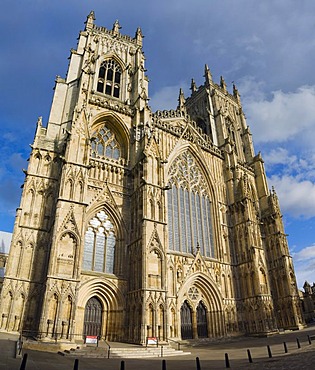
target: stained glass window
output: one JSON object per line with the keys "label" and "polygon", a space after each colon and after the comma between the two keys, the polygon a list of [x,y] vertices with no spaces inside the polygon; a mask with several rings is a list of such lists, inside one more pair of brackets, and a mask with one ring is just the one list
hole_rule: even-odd
{"label": "stained glass window", "polygon": [[92,157],[97,158],[104,157],[108,157],[117,160],[121,157],[120,147],[114,135],[105,125],[102,129],[96,132],[92,135],[91,144],[92,153]]}
{"label": "stained glass window", "polygon": [[85,234],[85,240],[83,262],[83,269],[93,271],[109,273],[114,273],[114,263],[116,239],[113,225],[105,211],[100,211],[90,220],[88,228]]}
{"label": "stained glass window", "polygon": [[207,184],[200,170],[190,152],[185,152],[176,158],[170,169],[169,176],[169,182],[172,188],[167,192],[168,200],[168,219],[169,241],[169,249],[186,253],[192,253],[199,246],[201,254],[208,257],[214,257],[214,252],[213,235],[211,205]]}

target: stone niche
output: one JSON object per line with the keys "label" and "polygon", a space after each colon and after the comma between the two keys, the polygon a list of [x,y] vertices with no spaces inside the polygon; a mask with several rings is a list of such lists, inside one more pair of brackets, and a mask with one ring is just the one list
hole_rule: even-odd
{"label": "stone niche", "polygon": [[58,246],[57,263],[57,275],[61,277],[69,278],[73,277],[74,265],[74,259],[77,243],[76,239],[72,233],[66,233],[60,238]]}

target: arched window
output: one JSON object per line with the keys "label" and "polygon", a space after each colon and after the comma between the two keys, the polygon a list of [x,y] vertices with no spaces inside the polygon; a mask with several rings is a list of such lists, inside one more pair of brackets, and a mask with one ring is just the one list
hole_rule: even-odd
{"label": "arched window", "polygon": [[91,219],[88,225],[88,228],[85,234],[85,239],[83,263],[83,269],[93,271],[109,273],[114,273],[114,262],[116,239],[114,227],[107,214],[103,211],[98,212],[95,217]]}
{"label": "arched window", "polygon": [[212,228],[212,205],[208,193],[208,187],[201,173],[192,156],[189,152],[185,152],[176,158],[170,169],[169,177],[170,175],[169,183],[171,187],[168,191],[168,220],[169,242],[169,249],[180,252],[193,253],[198,246],[202,255],[209,257],[214,257],[213,229]]}
{"label": "arched window", "polygon": [[103,62],[100,67],[98,77],[97,91],[114,97],[119,98],[120,94],[121,78],[122,73],[121,68],[118,63],[116,63],[112,58]]}
{"label": "arched window", "polygon": [[102,129],[96,132],[92,135],[91,144],[92,152],[91,154],[93,158],[108,157],[117,160],[121,157],[121,152],[120,147],[115,137],[114,133],[104,126]]}

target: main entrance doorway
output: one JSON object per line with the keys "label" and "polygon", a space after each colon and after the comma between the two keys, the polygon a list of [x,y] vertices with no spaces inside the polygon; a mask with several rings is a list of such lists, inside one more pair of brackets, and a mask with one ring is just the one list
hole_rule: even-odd
{"label": "main entrance doorway", "polygon": [[187,302],[188,301],[185,301],[182,306],[181,309],[181,335],[182,339],[192,339],[193,337],[192,324],[192,315],[191,310]]}
{"label": "main entrance doorway", "polygon": [[100,301],[97,297],[93,297],[88,300],[88,301],[85,307],[84,324],[84,329],[83,334],[86,336],[96,336],[100,337],[101,335],[102,319],[102,305]]}

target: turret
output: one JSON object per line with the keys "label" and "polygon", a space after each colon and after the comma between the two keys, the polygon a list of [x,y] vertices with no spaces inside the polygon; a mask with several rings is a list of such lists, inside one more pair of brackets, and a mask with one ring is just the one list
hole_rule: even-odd
{"label": "turret", "polygon": [[196,84],[193,78],[191,80],[191,85],[190,90],[191,88],[192,93],[196,92],[197,90]]}
{"label": "turret", "polygon": [[137,46],[138,44],[141,48],[142,44],[142,40],[144,36],[143,37],[142,31],[140,27],[138,27],[136,31],[135,38],[137,42]]}
{"label": "turret", "polygon": [[222,75],[220,78],[220,87],[225,91],[223,92],[227,92],[227,86],[225,81]]}
{"label": "turret", "polygon": [[204,74],[205,79],[205,83],[206,87],[210,86],[210,85],[212,82],[212,75],[209,68],[207,64],[205,66],[205,76]]}
{"label": "turret", "polygon": [[89,30],[93,28],[95,19],[95,16],[94,11],[91,11],[89,14],[85,23],[86,27],[85,25],[85,30]]}
{"label": "turret", "polygon": [[178,109],[181,110],[185,109],[185,100],[186,102],[185,98],[184,93],[181,87],[180,89],[178,101],[179,105],[178,103]]}

